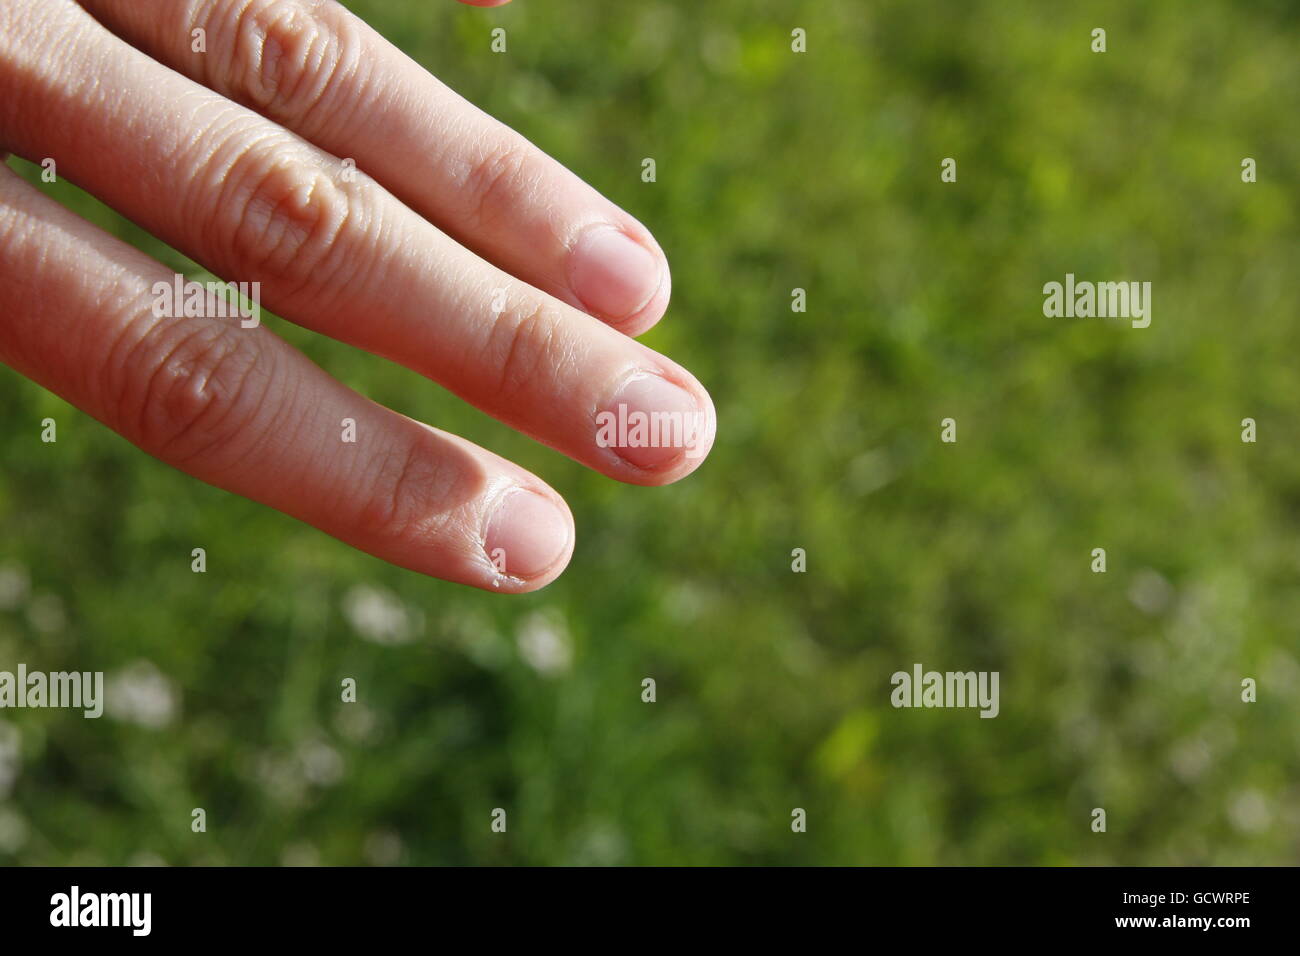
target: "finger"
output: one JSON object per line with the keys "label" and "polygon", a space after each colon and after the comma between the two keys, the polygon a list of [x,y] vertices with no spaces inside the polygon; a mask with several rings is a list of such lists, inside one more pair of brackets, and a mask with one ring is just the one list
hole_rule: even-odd
{"label": "finger", "polygon": [[[166,64],[283,125],[336,156],[350,158],[402,200],[457,239],[517,277],[634,335],[657,323],[667,306],[670,284],[666,259],[646,228],[518,134],[463,100],[340,4],[318,0],[210,0],[200,3],[177,3],[173,0],[85,0],[85,5],[114,30]],[[205,52],[195,52],[192,31],[205,30]]]}
{"label": "finger", "polygon": [[[159,318],[152,313],[152,286],[175,279],[154,261],[87,224],[4,169],[0,171],[0,296],[8,311],[0,330],[0,360],[53,391],[157,457],[211,484],[272,506],[375,556],[422,573],[491,590],[532,591],[558,576],[572,552],[573,522],[563,501],[535,477],[481,448],[380,407],[337,383],[297,351],[263,328],[244,329],[236,322],[211,318]],[[348,419],[356,441],[344,441]]]}
{"label": "finger", "polygon": [[6,85],[40,108],[2,109],[15,151],[29,157],[57,155],[59,170],[225,279],[261,283],[262,301],[278,314],[406,365],[449,388],[499,419],[609,476],[640,484],[663,484],[693,471],[713,443],[714,410],[706,391],[679,365],[492,266],[460,246],[364,176],[352,179],[339,161],[263,118],[168,70],[122,43],[68,2],[43,0],[28,16],[53,21],[20,44],[1,39]]}

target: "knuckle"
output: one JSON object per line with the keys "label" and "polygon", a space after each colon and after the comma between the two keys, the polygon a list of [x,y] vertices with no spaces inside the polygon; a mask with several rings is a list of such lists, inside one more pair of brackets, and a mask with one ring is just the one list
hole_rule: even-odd
{"label": "knuckle", "polygon": [[360,54],[360,38],[355,24],[337,7],[310,0],[237,0],[235,7],[234,44],[227,81],[238,97],[276,119],[308,120],[319,107],[333,113],[354,97],[339,95],[362,82],[363,58]]}
{"label": "knuckle", "polygon": [[264,413],[271,376],[264,353],[248,335],[228,325],[208,320],[161,320],[127,348],[123,361],[116,365],[116,383],[110,406],[116,410],[123,433],[149,452],[180,467],[201,457],[210,468],[228,467],[249,451],[260,435],[255,425]]}
{"label": "knuckle", "polygon": [[466,212],[475,228],[487,228],[517,213],[521,199],[536,176],[537,163],[531,146],[508,140],[499,144],[491,146],[471,164],[464,180],[463,194],[466,198]]}
{"label": "knuckle", "polygon": [[324,285],[340,263],[341,241],[354,213],[355,199],[353,192],[333,179],[309,157],[292,148],[270,149],[255,147],[235,158],[226,174],[229,201],[219,201],[215,212],[217,222],[213,231],[235,273],[269,280],[276,283],[281,293],[292,297],[311,284]]}
{"label": "knuckle", "polygon": [[370,490],[365,497],[357,519],[358,528],[367,538],[383,540],[419,540],[440,534],[448,522],[447,501],[463,496],[452,494],[455,481],[440,464],[440,457],[418,440],[404,449],[393,451],[382,460],[377,473],[368,483]]}
{"label": "knuckle", "polygon": [[493,328],[491,350],[500,375],[497,388],[498,395],[506,400],[558,386],[565,362],[563,342],[564,317],[554,306],[543,301],[515,313],[502,312]]}

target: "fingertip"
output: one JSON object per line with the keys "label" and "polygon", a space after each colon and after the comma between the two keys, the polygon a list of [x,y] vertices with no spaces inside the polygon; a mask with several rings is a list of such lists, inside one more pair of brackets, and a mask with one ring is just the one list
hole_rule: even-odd
{"label": "fingertip", "polygon": [[584,310],[615,328],[628,334],[638,334],[650,328],[664,313],[670,288],[668,264],[661,250],[644,232],[602,222],[588,226],[578,236],[568,253],[568,279],[570,290]]}
{"label": "fingertip", "polygon": [[484,517],[482,537],[485,580],[478,585],[484,589],[507,593],[525,593],[542,588],[558,577],[567,566],[572,556],[575,542],[575,528],[571,512],[562,498],[548,489],[512,484],[499,491],[490,501]]}
{"label": "fingertip", "polygon": [[637,369],[626,375],[596,415],[596,443],[607,455],[606,473],[627,483],[656,486],[673,483],[693,472],[709,454],[716,437],[716,410],[710,395],[696,379],[680,367],[671,365],[654,369]]}
{"label": "fingertip", "polygon": [[632,338],[636,338],[653,328],[666,314],[671,299],[671,273],[666,260],[659,252],[662,263],[662,280],[657,290],[648,302],[641,308],[628,317],[618,320],[608,320],[607,323],[617,331]]}
{"label": "fingertip", "polygon": [[700,467],[709,455],[716,440],[717,424],[716,409],[710,394],[692,375],[682,372],[680,376],[680,384],[694,398],[700,419],[700,429],[693,442],[679,457],[670,460],[657,469],[646,472],[650,480],[646,484],[658,486],[676,483],[690,475]]}

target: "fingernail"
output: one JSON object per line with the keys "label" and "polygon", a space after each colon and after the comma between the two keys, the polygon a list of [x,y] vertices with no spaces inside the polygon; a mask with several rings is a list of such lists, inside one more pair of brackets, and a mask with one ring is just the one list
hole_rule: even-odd
{"label": "fingernail", "polygon": [[660,258],[622,231],[612,226],[598,226],[589,229],[582,235],[571,253],[569,271],[571,289],[589,312],[605,318],[618,320],[633,315],[647,305],[662,284],[663,268]]}
{"label": "fingernail", "polygon": [[488,557],[500,572],[514,578],[529,579],[547,571],[563,556],[569,545],[570,528],[567,516],[549,499],[520,487],[505,493],[489,518],[484,536],[485,547]]}
{"label": "fingernail", "polygon": [[640,373],[628,379],[607,406],[596,415],[596,445],[613,449],[621,458],[642,469],[658,469],[685,455],[696,457],[703,452],[707,434],[706,417],[691,394],[656,373]]}

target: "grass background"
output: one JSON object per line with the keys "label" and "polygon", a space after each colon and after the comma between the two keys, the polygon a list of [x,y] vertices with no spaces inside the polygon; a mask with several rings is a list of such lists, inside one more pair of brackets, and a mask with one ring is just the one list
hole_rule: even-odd
{"label": "grass background", "polygon": [[[564,864],[1293,864],[1300,861],[1300,505],[1297,169],[1300,165],[1300,7],[1291,2],[805,2],[524,0],[487,12],[440,0],[354,0],[347,5],[459,92],[522,133],[648,224],[671,258],[675,292],[667,319],[644,340],[694,370],[716,398],[721,428],[711,460],[686,482],[659,490],[617,485],[505,429],[410,372],[278,321],[272,325],[337,377],[398,411],[458,432],[534,470],[572,503],[580,540],[568,574],[536,595],[501,599],[389,567],[272,511],[185,478],[13,372],[0,371],[0,668],[106,670],[115,690],[103,720],[55,710],[0,712],[0,862],[31,864]],[[890,674],[918,662],[938,670],[1000,670],[1002,714],[890,708]],[[1064,277],[1153,282],[1152,327],[1043,317],[1041,285]],[[194,265],[62,182],[39,187],[181,271]],[[958,159],[958,183],[940,183],[941,158]],[[190,573],[191,548],[207,548],[208,573]],[[1108,549],[1108,573],[1089,572],[1093,547]],[[938,441],[943,417],[958,420],[958,443]],[[43,417],[58,420],[58,444],[39,441]],[[489,832],[494,807],[508,810],[508,834]],[[1240,701],[1242,677],[1259,681],[1258,703]],[[507,28],[508,53],[488,49],[495,26]],[[358,703],[340,702],[342,678],[358,681]],[[1090,30],[1107,29],[1108,52],[1092,54]],[[1240,441],[1242,418],[1257,419],[1258,443]],[[791,313],[792,288],[807,289],[808,312]],[[807,549],[807,573],[791,573],[791,549]],[[807,30],[807,53],[790,52],[792,28]],[[640,702],[642,678],[657,680],[657,703]],[[1241,183],[1245,156],[1257,159],[1259,182]],[[1092,808],[1107,809],[1108,832],[1091,832]],[[794,807],[807,809],[807,833],[790,832]],[[640,181],[642,158],[657,160],[657,183]],[[206,809],[207,833],[191,833],[192,808]]]}

